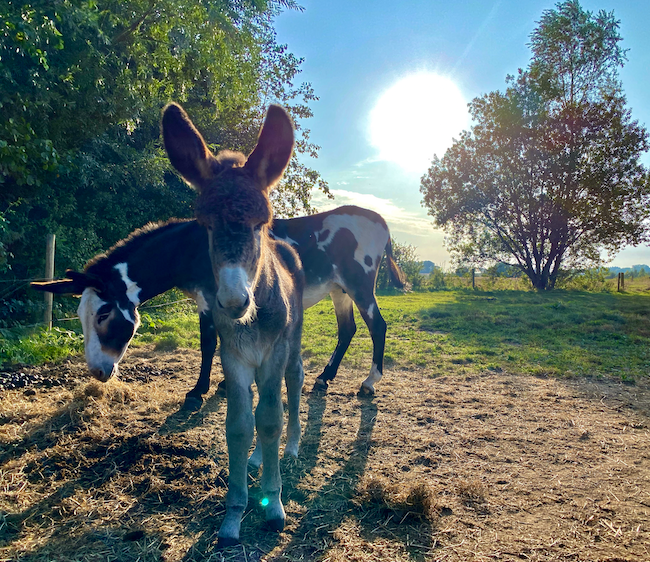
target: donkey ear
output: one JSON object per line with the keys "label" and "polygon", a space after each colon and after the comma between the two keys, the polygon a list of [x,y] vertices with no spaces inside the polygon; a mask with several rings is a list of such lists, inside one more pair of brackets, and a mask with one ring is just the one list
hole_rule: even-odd
{"label": "donkey ear", "polygon": [[215,175],[219,165],[190,119],[180,105],[171,102],[163,109],[161,127],[164,145],[170,161],[173,166],[188,183],[199,189],[204,183]]}
{"label": "donkey ear", "polygon": [[260,182],[262,190],[266,192],[279,180],[287,166],[292,154],[294,142],[294,132],[292,123],[290,118],[284,109],[276,105],[271,105],[268,111],[258,139],[257,145],[249,156],[245,168],[251,171]]}
{"label": "donkey ear", "polygon": [[72,280],[79,286],[85,288],[91,287],[96,289],[101,292],[105,290],[105,285],[101,278],[97,275],[74,271],[75,270],[67,269],[65,275]]}
{"label": "donkey ear", "polygon": [[91,278],[82,273],[77,272],[70,270],[66,270],[66,279],[61,279],[48,282],[34,282],[30,283],[31,287],[37,290],[45,292],[50,292],[56,294],[69,294],[80,295],[87,287],[92,286]]}

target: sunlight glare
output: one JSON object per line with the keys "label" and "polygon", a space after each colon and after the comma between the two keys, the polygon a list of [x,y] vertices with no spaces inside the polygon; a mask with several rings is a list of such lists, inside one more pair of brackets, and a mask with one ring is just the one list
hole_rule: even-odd
{"label": "sunlight glare", "polygon": [[470,119],[466,102],[457,85],[447,77],[430,73],[419,73],[404,78],[389,88],[380,98],[370,114],[369,136],[371,144],[379,150],[378,159],[397,163],[406,170],[422,174],[426,172],[434,155],[441,157],[452,144],[454,138],[458,139],[462,130],[469,128]]}

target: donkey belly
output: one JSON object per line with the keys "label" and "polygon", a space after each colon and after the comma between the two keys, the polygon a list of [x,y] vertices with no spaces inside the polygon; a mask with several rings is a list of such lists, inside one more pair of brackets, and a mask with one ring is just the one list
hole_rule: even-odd
{"label": "donkey belly", "polygon": [[327,281],[316,284],[307,284],[304,289],[303,294],[303,308],[306,309],[311,307],[319,302],[332,291],[334,284],[332,280],[328,279]]}

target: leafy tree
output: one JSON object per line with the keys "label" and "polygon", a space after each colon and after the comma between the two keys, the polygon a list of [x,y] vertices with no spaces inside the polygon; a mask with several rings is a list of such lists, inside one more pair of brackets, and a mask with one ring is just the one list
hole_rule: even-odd
{"label": "leafy tree", "polygon": [[[247,152],[253,147],[267,105],[276,101],[289,109],[298,129],[297,153],[316,156],[318,149],[301,122],[312,115],[309,103],[317,98],[309,84],[293,85],[303,62],[277,43],[272,20],[281,9],[300,9],[293,0],[36,0],[26,3],[0,2],[0,186],[0,274],[23,279],[42,275],[45,232],[57,234],[57,273],[70,266],[80,267],[88,258],[149,221],[191,216],[195,193],[171,171],[159,140],[160,109],[169,100],[181,101],[214,150],[229,148]],[[278,212],[289,216],[298,209],[310,212],[309,193],[313,185],[328,193],[327,185],[316,171],[306,168],[295,155],[275,201]]]}
{"label": "leafy tree", "polygon": [[647,172],[638,157],[649,148],[647,131],[631,118],[617,73],[627,59],[620,45],[619,24],[612,13],[584,11],[577,0],[568,0],[545,12],[531,37],[532,59],[527,69],[507,78],[506,93],[492,92],[470,102],[470,112],[476,125],[456,141],[441,159],[435,158],[421,182],[424,203],[437,225],[447,228],[449,248],[459,261],[478,263],[504,262],[520,269],[538,290],[552,289],[562,268],[581,269],[599,262],[601,249],[613,254],[626,244],[636,244],[645,239],[643,220],[649,215],[650,185]]}

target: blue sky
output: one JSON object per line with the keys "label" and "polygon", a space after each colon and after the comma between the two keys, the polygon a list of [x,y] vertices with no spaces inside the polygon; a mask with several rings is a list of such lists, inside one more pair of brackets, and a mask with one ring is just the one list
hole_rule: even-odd
{"label": "blue sky", "polygon": [[[373,119],[373,109],[388,90],[403,78],[424,73],[439,74],[453,81],[464,104],[487,92],[505,89],[505,76],[526,67],[531,57],[527,42],[543,11],[555,7],[554,1],[520,0],[401,1],[299,0],[304,12],[284,12],[276,20],[277,39],[304,61],[299,79],[311,83],[320,99],[312,104],[315,116],[304,124],[311,129],[311,140],[321,146],[319,159],[308,164],[319,170],[336,196],[333,203],[316,196],[316,206],[322,210],[334,206],[352,203],[376,210],[385,217],[397,241],[416,245],[420,258],[449,265],[449,257],[443,247],[443,234],[435,230],[421,204],[420,179],[427,167],[400,153],[406,144],[396,137],[393,157],[400,162],[391,161],[387,148],[374,145],[370,133],[371,124],[386,121],[390,115]],[[583,9],[613,11],[621,23],[622,47],[629,49],[628,60],[621,77],[633,118],[650,127],[650,3],[646,0],[582,0]],[[650,264],[650,247],[624,249],[611,263],[623,267],[641,263]],[[409,104],[395,104],[397,114],[408,116]],[[650,155],[644,155],[643,162],[650,166]]]}

